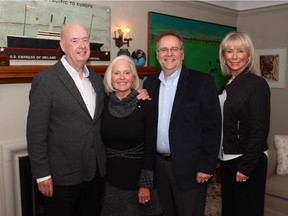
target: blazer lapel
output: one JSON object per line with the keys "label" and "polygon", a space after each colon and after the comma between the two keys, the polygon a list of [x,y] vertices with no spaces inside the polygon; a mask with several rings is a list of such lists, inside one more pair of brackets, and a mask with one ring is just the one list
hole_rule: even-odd
{"label": "blazer lapel", "polygon": [[177,112],[181,105],[181,101],[183,100],[184,94],[188,84],[186,77],[187,73],[188,73],[188,69],[183,66],[182,67],[182,68],[178,82],[176,91],[173,104],[171,116],[170,121],[170,125],[173,121]]}
{"label": "blazer lapel", "polygon": [[90,116],[89,112],[83,99],[80,92],[79,91],[76,85],[73,80],[64,66],[61,62],[58,63],[61,63],[56,65],[56,69],[58,70],[59,78],[62,82],[64,86],[68,89],[73,97],[77,100],[80,105],[89,116]]}

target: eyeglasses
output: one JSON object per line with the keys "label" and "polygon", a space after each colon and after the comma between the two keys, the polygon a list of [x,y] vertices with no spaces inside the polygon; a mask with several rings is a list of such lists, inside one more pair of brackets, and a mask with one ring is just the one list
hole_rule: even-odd
{"label": "eyeglasses", "polygon": [[175,47],[171,47],[170,49],[166,47],[162,48],[161,48],[157,50],[158,52],[162,54],[166,54],[170,52],[169,51],[174,54],[178,54],[182,49],[183,48]]}

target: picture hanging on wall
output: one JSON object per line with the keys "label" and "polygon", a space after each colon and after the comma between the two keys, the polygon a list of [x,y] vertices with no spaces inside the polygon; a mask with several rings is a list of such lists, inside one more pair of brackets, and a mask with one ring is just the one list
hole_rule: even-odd
{"label": "picture hanging on wall", "polygon": [[287,50],[286,48],[282,48],[280,49],[268,49],[256,50],[257,59],[257,63],[259,68],[259,75],[265,79],[271,88],[285,88],[286,71],[286,67],[287,61],[286,63],[287,55]]}
{"label": "picture hanging on wall", "polygon": [[40,0],[36,1],[29,1],[0,1],[0,12],[1,16],[0,25],[0,47],[5,48],[5,52],[9,55],[10,60],[58,60],[63,54],[59,46],[60,32],[63,25],[70,23],[77,23],[81,24],[88,30],[91,50],[90,61],[110,61],[110,35],[111,11],[110,7],[102,6],[90,3],[71,1]]}
{"label": "picture hanging on wall", "polygon": [[202,72],[211,74],[214,78],[219,91],[226,82],[228,77],[221,74],[219,59],[219,46],[222,40],[228,32],[236,31],[236,27],[228,26],[206,22],[184,18],[153,12],[148,12],[148,65],[159,67],[156,57],[155,44],[155,37],[162,32],[171,30],[179,33],[183,36],[185,49],[184,48],[185,58],[183,64],[188,67]]}

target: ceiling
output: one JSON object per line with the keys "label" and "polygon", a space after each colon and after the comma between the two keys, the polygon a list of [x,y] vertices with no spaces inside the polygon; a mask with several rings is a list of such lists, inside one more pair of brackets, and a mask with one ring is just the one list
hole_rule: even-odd
{"label": "ceiling", "polygon": [[276,1],[270,0],[272,1],[260,0],[253,0],[255,1],[243,0],[241,1],[237,0],[229,1],[225,0],[221,1],[215,0],[198,0],[201,1],[228,8],[240,11],[251,9],[261,8],[264,7],[276,5],[288,3],[288,0]]}

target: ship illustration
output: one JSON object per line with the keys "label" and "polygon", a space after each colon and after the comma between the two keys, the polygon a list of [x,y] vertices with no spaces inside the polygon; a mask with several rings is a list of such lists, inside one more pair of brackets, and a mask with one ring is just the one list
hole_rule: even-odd
{"label": "ship illustration", "polygon": [[[26,19],[24,20],[23,35],[7,35],[7,47],[12,48],[20,48],[41,49],[61,49],[59,44],[60,38],[60,32],[57,32],[53,31],[53,15],[51,15],[51,17],[49,25],[49,29],[48,31],[42,30],[38,30],[37,36],[33,37],[25,36]],[[101,47],[102,47],[104,43],[102,41],[90,40],[90,45],[91,51],[101,51]],[[93,16],[92,14],[91,24],[89,32],[90,34],[92,23]],[[63,26],[64,25],[65,25],[66,18],[64,18]]]}

